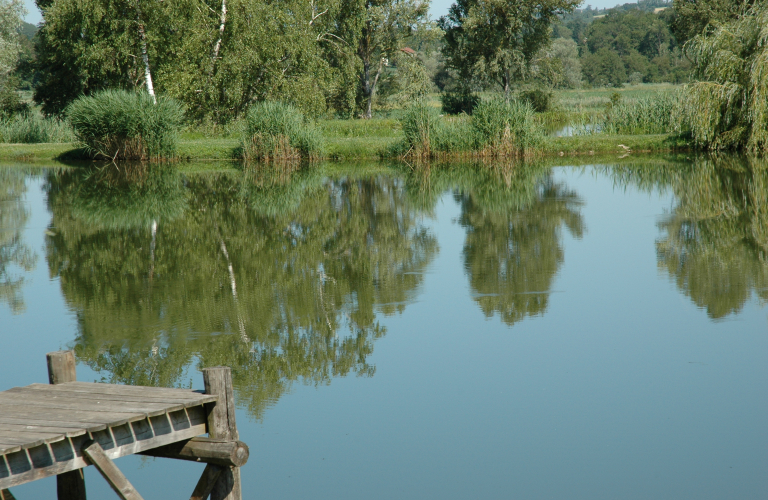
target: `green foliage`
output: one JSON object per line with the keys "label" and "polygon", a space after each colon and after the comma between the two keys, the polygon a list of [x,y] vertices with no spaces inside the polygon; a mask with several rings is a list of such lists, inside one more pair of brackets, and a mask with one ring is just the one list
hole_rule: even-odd
{"label": "green foliage", "polygon": [[57,118],[50,117],[45,118],[36,113],[29,112],[17,115],[12,118],[0,118],[0,142],[7,143],[65,143],[74,141],[75,137],[69,124]]}
{"label": "green foliage", "polygon": [[679,43],[683,44],[697,36],[714,30],[720,24],[738,19],[748,7],[756,3],[754,0],[673,0],[674,14],[671,25],[672,30]]}
{"label": "green foliage", "polygon": [[501,98],[496,98],[479,103],[471,118],[472,127],[475,132],[479,149],[485,150],[488,154],[506,156],[519,156],[531,151],[542,143],[542,132],[536,124],[533,109],[528,103],[515,100],[507,101]]}
{"label": "green foliage", "polygon": [[678,120],[678,129],[690,128],[695,142],[701,147],[714,150],[746,148],[753,151],[767,151],[768,145],[768,4],[762,3],[754,6],[740,18],[723,24],[712,32],[698,35],[686,44],[686,54],[692,59],[694,66],[693,81],[684,88]]}
{"label": "green foliage", "polygon": [[503,89],[508,98],[512,82],[528,76],[531,64],[539,50],[550,43],[550,24],[556,17],[572,10],[578,5],[579,0],[545,0],[538,2],[522,0],[492,0],[488,1],[468,0],[458,0],[450,8],[448,15],[440,19],[440,26],[445,32],[445,43],[443,51],[447,66],[456,70],[460,79],[465,82],[478,80],[496,83]]}
{"label": "green foliage", "polygon": [[663,81],[678,82],[684,81],[688,67],[687,61],[683,58],[678,44],[670,29],[672,12],[669,8],[658,13],[637,9],[624,10],[616,8],[607,11],[604,17],[596,19],[587,26],[582,39],[576,41],[582,46],[582,65],[586,79],[592,86],[619,86],[630,81],[659,82]]}
{"label": "green foliage", "polygon": [[438,151],[434,145],[440,132],[441,123],[438,110],[428,105],[426,101],[421,100],[408,107],[401,118],[402,129],[405,137],[405,141],[414,155],[429,157],[433,150]]}
{"label": "green foliage", "polygon": [[472,114],[475,108],[480,102],[480,96],[465,88],[462,88],[456,91],[442,93],[440,97],[442,104],[442,111],[447,114],[459,114],[464,113],[468,115]]}
{"label": "green foliage", "polygon": [[542,113],[550,110],[552,101],[554,97],[554,93],[538,88],[521,91],[518,95],[518,100],[530,104],[534,111],[538,113]]}
{"label": "green foliage", "polygon": [[293,106],[278,102],[262,102],[252,106],[246,117],[242,144],[244,157],[248,159],[266,159],[315,158],[320,156],[322,149],[322,138],[319,130],[314,123],[308,121],[300,111]]}
{"label": "green foliage", "polygon": [[614,134],[653,134],[670,133],[674,131],[675,123],[673,118],[679,98],[678,94],[668,93],[659,93],[653,96],[627,100],[621,100],[617,99],[607,112],[606,120],[600,128],[604,132]]}
{"label": "green foliage", "polygon": [[66,109],[66,115],[76,135],[90,155],[96,158],[107,159],[127,159],[138,160],[171,158],[175,156],[177,136],[183,117],[183,111],[179,103],[169,98],[158,98],[156,105],[149,94],[115,90],[107,90],[77,99]]}

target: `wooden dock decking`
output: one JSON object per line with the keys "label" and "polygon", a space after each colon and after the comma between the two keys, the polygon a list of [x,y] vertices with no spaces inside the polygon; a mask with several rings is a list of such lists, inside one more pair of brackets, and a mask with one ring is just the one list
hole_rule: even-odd
{"label": "wooden dock decking", "polygon": [[[81,473],[73,472],[94,464],[122,499],[141,499],[110,459],[138,453],[156,456],[204,462],[209,463],[192,498],[205,498],[211,493],[222,472],[231,467],[230,477],[234,471],[237,484],[222,485],[220,498],[240,498],[238,466],[245,464],[248,453],[247,446],[239,442],[234,421],[234,405],[231,399],[231,379],[218,381],[224,391],[214,389],[206,378],[207,393],[191,390],[117,385],[58,380],[49,357],[49,373],[52,384],[34,384],[0,392],[0,498],[4,498],[9,488],[49,476],[59,475],[58,499],[85,499],[85,489]],[[74,372],[74,356],[66,362]],[[196,438],[208,432],[212,438]],[[75,379],[71,374],[62,378]]]}

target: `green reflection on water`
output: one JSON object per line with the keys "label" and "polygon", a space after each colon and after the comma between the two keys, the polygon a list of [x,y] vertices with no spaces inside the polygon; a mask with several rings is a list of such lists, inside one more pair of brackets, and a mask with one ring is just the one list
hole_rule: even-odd
{"label": "green reflection on water", "polygon": [[681,291],[698,306],[706,310],[709,318],[718,319],[740,312],[753,293],[763,302],[768,301],[768,160],[728,156],[702,156],[684,165],[650,168],[643,166],[606,167],[602,171],[612,176],[619,186],[633,185],[645,190],[671,189],[675,196],[675,204],[670,213],[658,225],[663,235],[655,242],[659,268],[667,273]]}
{"label": "green reflection on water", "polygon": [[[428,166],[397,166],[384,173],[289,165],[237,172],[181,174],[174,168],[153,166],[126,171],[75,169],[49,172],[45,185],[52,220],[45,253],[51,275],[59,278],[65,300],[77,316],[78,332],[73,344],[79,358],[110,382],[168,386],[187,385],[190,367],[232,365],[239,402],[257,418],[297,381],[319,385],[349,374],[372,377],[376,368],[368,361],[376,341],[386,333],[376,316],[400,313],[417,297],[424,272],[438,253],[438,242],[425,223],[445,192],[452,192],[461,210],[458,222],[467,230],[462,257],[473,298],[486,316],[497,314],[509,326],[527,317],[545,314],[554,280],[564,261],[563,232],[580,239],[585,231],[579,194],[554,178],[552,168],[533,164],[450,164]],[[659,265],[694,302],[716,319],[740,310],[753,292],[768,300],[766,264],[768,193],[765,162],[705,159],[682,165],[625,165],[596,168],[620,185],[649,190],[672,189],[677,198],[673,212],[658,225],[663,233],[656,243]],[[24,226],[22,175],[3,168],[0,193],[15,201],[17,222],[3,222],[3,228]],[[0,248],[24,247],[19,237],[8,239],[5,231]]]}
{"label": "green reflection on water", "polygon": [[[328,182],[313,173],[291,172],[269,178],[270,189],[253,173],[198,174],[183,178],[171,170],[163,170],[141,186],[141,196],[155,208],[135,217],[135,186],[111,174],[107,179],[72,170],[49,176],[46,187],[53,220],[46,247],[50,275],[59,277],[65,301],[76,312],[79,329],[74,345],[78,357],[113,382],[166,386],[184,384],[185,370],[197,358],[201,366],[232,365],[240,401],[256,418],[297,380],[315,384],[329,383],[332,377],[353,373],[370,377],[376,369],[366,360],[384,331],[375,315],[400,312],[414,298],[424,270],[437,252],[436,238],[427,231],[419,212],[413,209],[395,177],[341,177]],[[285,201],[280,210],[268,209],[278,190]],[[167,209],[181,204],[186,208],[181,212]]]}
{"label": "green reflection on water", "polygon": [[37,260],[37,256],[28,245],[24,243],[22,232],[29,217],[29,211],[24,204],[24,196],[26,192],[26,182],[27,172],[17,168],[2,168],[0,172],[0,303],[7,303],[15,315],[25,310],[25,304],[23,296],[24,277],[13,271],[14,265],[25,272],[33,269]]}

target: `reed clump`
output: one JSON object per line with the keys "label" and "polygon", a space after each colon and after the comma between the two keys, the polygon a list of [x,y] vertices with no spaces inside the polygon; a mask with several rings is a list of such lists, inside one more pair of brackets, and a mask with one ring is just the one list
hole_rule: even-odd
{"label": "reed clump", "polygon": [[543,135],[539,126],[535,123],[533,110],[529,104],[513,100],[507,102],[503,98],[480,102],[474,110],[472,116],[463,115],[447,118],[440,115],[437,109],[428,105],[425,101],[420,101],[407,108],[401,120],[405,141],[390,152],[397,156],[409,156],[425,158],[456,156],[480,156],[517,157],[532,154],[542,142]]}
{"label": "reed clump", "polygon": [[323,143],[320,131],[313,122],[309,121],[299,110],[291,105],[279,102],[260,102],[251,107],[246,117],[242,141],[243,155],[246,160],[274,160],[306,158],[312,159],[321,157]]}
{"label": "reed clump", "polygon": [[38,114],[29,112],[18,114],[10,118],[0,119],[0,142],[16,144],[49,143],[62,143],[73,142],[75,138],[73,131],[67,122],[54,118],[44,118]]}
{"label": "reed clump", "polygon": [[156,104],[151,95],[120,90],[106,90],[77,99],[67,108],[66,115],[77,138],[91,157],[101,159],[124,160],[164,160],[175,157],[178,133],[184,114],[181,105],[175,100],[159,97]]}
{"label": "reed clump", "polygon": [[600,128],[603,132],[611,134],[636,135],[670,133],[674,131],[675,125],[673,118],[675,114],[679,99],[676,93],[659,93],[650,96],[618,101],[618,103],[610,107],[606,112],[605,119]]}

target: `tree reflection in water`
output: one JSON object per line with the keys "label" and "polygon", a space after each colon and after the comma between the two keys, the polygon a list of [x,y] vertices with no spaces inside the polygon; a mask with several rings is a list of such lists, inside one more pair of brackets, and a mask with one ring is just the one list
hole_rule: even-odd
{"label": "tree reflection in water", "polygon": [[662,234],[656,242],[656,251],[659,268],[667,273],[679,289],[699,307],[705,309],[710,318],[718,319],[740,312],[753,293],[762,301],[768,300],[768,163],[765,159],[743,158],[731,156],[701,156],[689,164],[652,167],[630,165],[605,169],[606,173],[613,176],[618,185],[633,185],[646,190],[670,188],[675,196],[675,205],[668,216],[658,223]]}
{"label": "tree reflection in water", "polygon": [[184,384],[191,364],[232,366],[239,402],[257,418],[297,380],[318,385],[351,373],[370,377],[376,368],[367,361],[376,340],[386,333],[375,316],[400,312],[413,300],[422,281],[421,273],[437,253],[437,242],[422,223],[422,215],[409,204],[400,183],[387,177],[340,178],[326,182],[316,170],[289,171],[279,166],[268,172],[197,174],[183,177],[170,168],[150,167],[140,181],[128,182],[118,174],[100,175],[78,170],[50,176],[46,187],[56,233],[48,238],[47,255],[51,275],[59,277],[65,299],[77,315],[79,331],[74,343],[78,357],[111,382],[169,386]]}
{"label": "tree reflection in water", "polygon": [[37,256],[24,242],[22,233],[29,217],[29,212],[25,206],[24,197],[26,190],[26,184],[27,172],[17,167],[5,167],[0,169],[0,303],[7,303],[15,315],[26,310],[23,295],[24,277],[17,274],[12,268],[16,267],[24,271],[30,271],[35,267]]}
{"label": "tree reflection in water", "polygon": [[509,326],[528,316],[543,314],[546,310],[553,280],[563,261],[563,254],[561,229],[564,225],[575,238],[583,236],[585,226],[579,210],[582,202],[578,195],[562,183],[553,181],[552,169],[540,165],[520,163],[511,164],[497,163],[490,165],[480,164],[442,165],[437,168],[415,169],[412,175],[412,195],[427,206],[443,190],[452,189],[461,208],[460,223],[467,231],[463,254],[465,268],[475,300],[488,318],[497,313]]}

